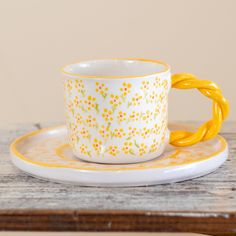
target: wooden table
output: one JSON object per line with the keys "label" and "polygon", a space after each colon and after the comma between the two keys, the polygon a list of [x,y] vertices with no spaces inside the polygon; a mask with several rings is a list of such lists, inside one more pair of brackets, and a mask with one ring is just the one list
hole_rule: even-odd
{"label": "wooden table", "polygon": [[220,169],[209,175],[193,180],[180,183],[148,187],[116,188],[105,188],[83,187],[46,182],[26,175],[11,164],[9,156],[9,144],[16,137],[25,133],[49,125],[41,124],[29,124],[25,125],[19,124],[0,126],[0,230],[63,231],[144,231],[167,232],[193,232],[220,235],[236,235],[236,122],[226,123],[221,133],[228,141],[230,149],[230,155],[228,160]]}

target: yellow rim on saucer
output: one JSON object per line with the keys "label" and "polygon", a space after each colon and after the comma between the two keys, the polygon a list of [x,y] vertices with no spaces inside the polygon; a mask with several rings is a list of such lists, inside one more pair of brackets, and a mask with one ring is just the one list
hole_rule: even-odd
{"label": "yellow rim on saucer", "polygon": [[[224,151],[227,147],[227,144],[224,138],[220,136],[216,136],[220,142],[220,146],[219,150],[216,151],[210,155],[207,155],[202,158],[198,160],[191,161],[187,161],[183,163],[173,164],[168,164],[168,166],[162,167],[160,167],[160,164],[153,165],[148,167],[142,165],[146,163],[128,164],[126,164],[130,167],[122,168],[122,165],[110,165],[108,166],[113,166],[116,168],[112,169],[104,168],[100,168],[94,167],[94,165],[101,166],[106,166],[106,164],[82,163],[85,165],[91,165],[91,167],[87,167],[79,166],[81,167],[76,167],[72,165],[54,164],[40,162],[31,160],[24,155],[17,149],[17,145],[19,145],[21,141],[26,141],[27,139],[40,133],[51,131],[64,128],[64,126],[57,126],[50,128],[46,128],[39,130],[34,131],[20,137],[13,141],[10,147],[10,150],[12,154],[13,154],[15,158],[18,158],[31,164],[38,165],[43,167],[58,168],[64,168],[84,170],[103,171],[113,171],[144,170],[158,168],[167,168],[173,166],[181,166],[189,164],[191,164],[203,161],[215,156],[220,153]],[[55,151],[58,157],[63,159],[64,158],[63,153],[63,148],[69,147],[65,144],[55,149]],[[170,155],[173,159],[174,158],[178,155],[178,151],[182,149],[176,149],[175,152]],[[116,167],[120,166],[119,168]]]}

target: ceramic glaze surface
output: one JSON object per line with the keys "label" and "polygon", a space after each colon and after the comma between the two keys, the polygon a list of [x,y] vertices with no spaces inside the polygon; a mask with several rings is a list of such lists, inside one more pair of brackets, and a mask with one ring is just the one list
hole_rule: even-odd
{"label": "ceramic glaze surface", "polygon": [[[163,151],[169,140],[169,132],[167,128],[168,93],[171,86],[170,73],[169,71],[146,76],[132,78],[112,79],[101,78],[91,79],[81,77],[66,76],[64,82],[66,111],[67,117],[67,125],[69,132],[70,143],[72,144],[74,154],[81,159],[91,161],[103,163],[130,163],[146,161],[159,156]],[[131,74],[133,70],[129,66],[128,60],[124,67]],[[148,66],[146,71],[154,72]],[[146,65],[150,66],[151,62]]]}
{"label": "ceramic glaze surface", "polygon": [[[216,169],[226,160],[228,153],[228,149],[227,144],[221,136],[217,136],[209,141],[202,142],[190,147],[179,148],[168,145],[164,153],[159,157],[147,162],[132,164],[115,164],[111,165],[86,162],[78,159],[74,156],[71,148],[67,141],[67,130],[65,126],[37,131],[26,135],[16,140],[11,146],[12,160],[15,165],[22,170],[32,175],[51,180],[60,182],[75,183],[82,185],[95,186],[131,186],[146,185],[175,182],[183,180],[189,179],[209,173]],[[172,126],[172,130],[178,128],[178,126]]]}
{"label": "ceramic glaze surface", "polygon": [[[63,68],[65,93],[65,100],[67,119],[67,126],[69,131],[70,143],[73,148],[74,154],[81,159],[92,162],[107,163],[134,163],[150,160],[160,155],[163,151],[167,143],[171,144],[178,147],[184,147],[193,145],[199,142],[208,140],[216,136],[219,132],[223,122],[229,114],[229,102],[223,95],[219,86],[211,81],[198,79],[195,75],[184,73],[170,75],[170,68],[166,63],[154,60],[140,59],[109,59],[107,60],[98,60],[90,61],[69,65]],[[170,87],[180,89],[197,89],[204,95],[213,100],[213,107],[212,118],[208,121],[204,123],[193,132],[188,132],[184,130],[178,130],[169,132],[167,128],[167,117],[168,95]]]}

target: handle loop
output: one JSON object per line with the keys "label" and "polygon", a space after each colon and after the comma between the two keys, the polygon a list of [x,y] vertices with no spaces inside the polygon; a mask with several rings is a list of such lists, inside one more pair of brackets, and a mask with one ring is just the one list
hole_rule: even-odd
{"label": "handle loop", "polygon": [[229,105],[228,101],[224,98],[220,89],[216,84],[210,81],[206,80],[200,80],[192,74],[183,73],[181,74],[176,74],[172,75],[172,88],[183,89],[191,89],[196,88],[204,95],[209,98],[213,100],[213,115],[212,119],[201,125],[195,133],[184,131],[172,131],[170,135],[170,144],[180,147],[193,145],[201,141],[210,139],[217,135],[221,128],[222,123],[228,115],[229,111]]}

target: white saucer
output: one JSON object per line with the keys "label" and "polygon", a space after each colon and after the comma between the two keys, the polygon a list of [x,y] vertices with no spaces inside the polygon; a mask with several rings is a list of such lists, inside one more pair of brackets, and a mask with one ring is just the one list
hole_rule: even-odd
{"label": "white saucer", "polygon": [[[46,129],[38,130],[25,135],[15,140],[11,145],[11,149],[12,161],[18,168],[31,175],[52,181],[66,183],[71,183],[86,186],[136,186],[151,185],[177,182],[203,176],[217,169],[227,159],[228,153],[228,146],[224,138],[218,135],[213,140],[202,142],[193,146],[184,148],[178,148],[170,146],[166,148],[164,154],[157,158],[148,162],[133,164],[112,164],[114,165],[92,163],[81,161],[74,157],[69,145],[67,143],[67,131],[65,126]],[[188,129],[188,126],[184,126],[172,125],[171,130],[178,129]]]}

